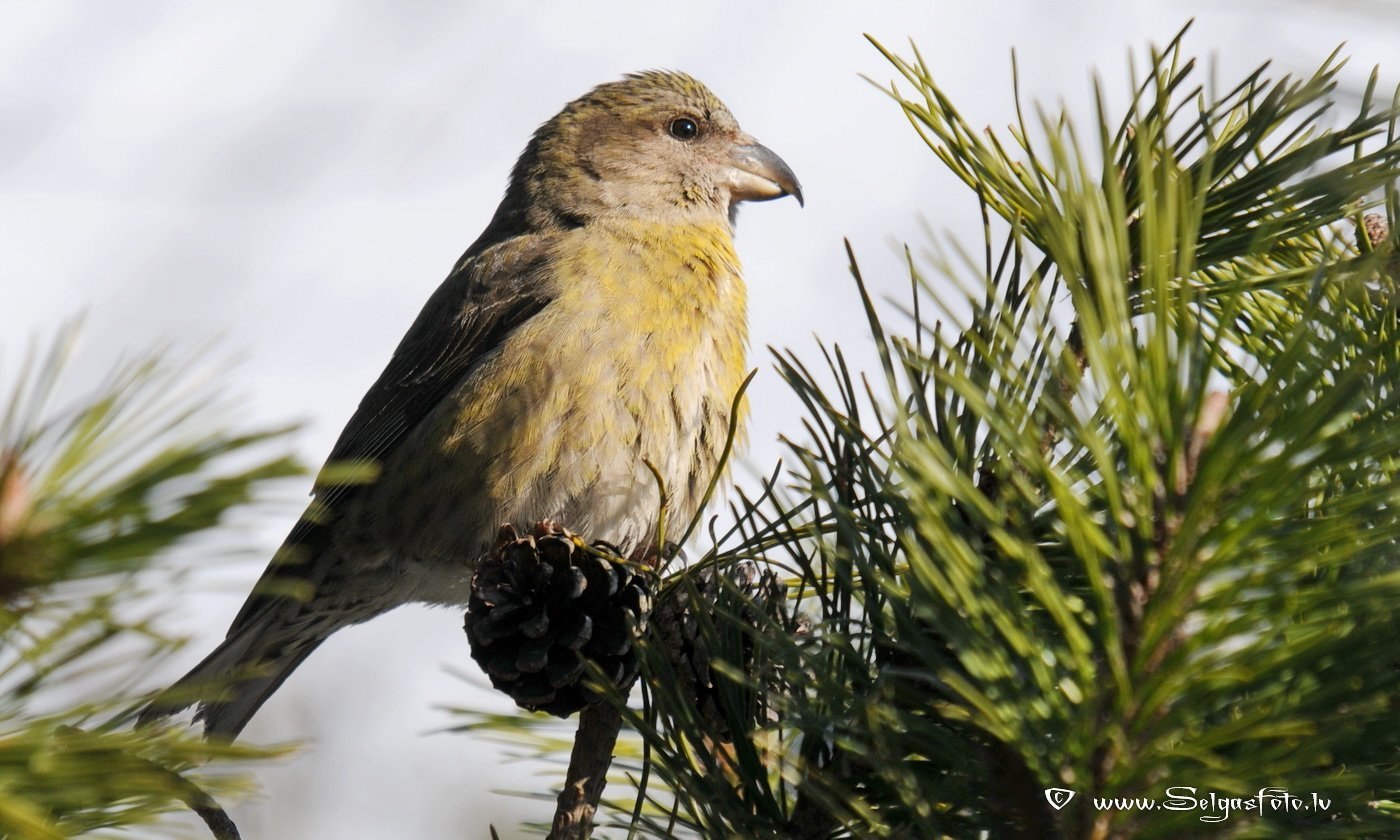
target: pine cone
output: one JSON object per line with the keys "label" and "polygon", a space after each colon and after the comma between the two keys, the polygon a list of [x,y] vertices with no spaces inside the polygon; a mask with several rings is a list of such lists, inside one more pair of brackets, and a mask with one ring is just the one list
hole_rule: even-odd
{"label": "pine cone", "polygon": [[532,536],[520,537],[510,525],[502,526],[493,555],[483,560],[474,575],[465,626],[473,657],[489,676],[494,687],[510,695],[520,707],[565,718],[602,698],[584,684],[587,660],[596,663],[614,686],[625,692],[637,678],[638,664],[633,639],[644,627],[650,608],[650,582],[625,562],[616,548],[600,541],[592,544],[597,553],[582,547],[575,534],[543,521]]}
{"label": "pine cone", "polygon": [[[789,614],[786,601],[787,585],[772,571],[763,570],[753,561],[741,561],[722,572],[734,588],[722,586],[712,566],[691,574],[697,597],[692,597],[686,585],[675,586],[658,603],[651,620],[654,636],[668,653],[682,690],[694,697],[695,707],[709,726],[709,737],[720,742],[730,742],[733,737],[722,702],[720,684],[725,678],[713,669],[713,661],[720,652],[712,649],[696,613],[696,605],[710,613],[710,621],[721,631],[733,630],[737,638],[720,638],[719,643],[725,650],[738,652],[739,661],[729,663],[741,669],[749,680],[772,681],[776,673],[757,674],[761,666],[756,662],[752,632],[739,629],[732,621],[715,621],[719,612],[736,617],[749,628],[762,627],[765,619],[785,624]],[[760,696],[753,696],[753,706],[747,711],[752,720],[769,720],[773,710],[764,705]],[[735,588],[744,598],[735,597]],[[743,688],[740,696],[751,693]]]}
{"label": "pine cone", "polygon": [[1357,233],[1358,241],[1364,236],[1371,248],[1375,249],[1381,247],[1389,237],[1390,233],[1388,220],[1385,215],[1377,213],[1371,213],[1363,216],[1361,228]]}

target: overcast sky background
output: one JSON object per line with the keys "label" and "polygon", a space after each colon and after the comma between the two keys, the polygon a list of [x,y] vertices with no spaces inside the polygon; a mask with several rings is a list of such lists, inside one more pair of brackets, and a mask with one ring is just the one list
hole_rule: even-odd
{"label": "overcast sky background", "polygon": [[[750,287],[753,362],[764,369],[752,390],[751,468],[765,471],[780,453],[779,433],[797,434],[799,409],[770,368],[766,346],[790,347],[815,361],[813,334],[845,344],[859,361],[871,358],[841,244],[848,236],[876,293],[900,297],[907,285],[898,245],[927,246],[927,230],[948,231],[977,248],[976,201],[936,162],[891,102],[859,75],[886,82],[895,75],[861,33],[905,53],[911,37],[971,124],[1001,128],[1012,120],[1009,52],[1017,49],[1025,92],[1086,117],[1093,67],[1121,105],[1129,51],[1168,40],[1189,16],[1199,18],[1186,44],[1192,54],[1217,58],[1221,82],[1232,83],[1267,58],[1281,71],[1310,72],[1343,40],[1353,60],[1343,78],[1358,91],[1376,63],[1389,85],[1400,77],[1397,3],[1146,0],[984,0],[980,2],[711,2],[703,4],[540,2],[525,4],[429,2],[5,2],[0,12],[0,366],[11,372],[27,341],[83,310],[88,318],[75,373],[96,376],[119,354],[169,340],[188,348],[217,335],[219,350],[244,361],[227,376],[227,392],[240,398],[243,423],[305,422],[294,444],[308,463],[318,464],[424,300],[491,216],[513,161],[536,126],[592,85],[647,67],[683,69],[709,84],[752,135],[782,155],[803,181],[807,208],[789,200],[744,207],[737,239]],[[406,608],[333,638],[302,667],[245,732],[250,741],[308,739],[308,748],[287,764],[260,772],[264,795],[231,811],[248,838],[477,838],[490,820],[511,837],[522,814],[545,820],[552,807],[493,794],[497,788],[543,789],[529,765],[501,765],[499,749],[469,736],[435,733],[454,721],[441,704],[510,710],[509,702],[446,673],[448,664],[472,672],[458,611]],[[297,512],[290,503],[253,529],[260,558],[196,578],[202,594],[170,612],[168,629],[197,637],[166,676],[172,678],[213,646]]]}

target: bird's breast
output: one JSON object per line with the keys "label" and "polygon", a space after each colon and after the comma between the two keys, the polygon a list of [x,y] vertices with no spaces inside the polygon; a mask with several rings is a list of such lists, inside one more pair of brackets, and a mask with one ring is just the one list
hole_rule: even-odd
{"label": "bird's breast", "polygon": [[586,535],[629,545],[650,534],[659,510],[659,490],[647,464],[657,469],[670,496],[672,529],[683,526],[695,512],[725,444],[733,401],[745,374],[747,333],[745,291],[728,225],[640,225],[590,225],[563,236],[551,257],[558,297],[508,339],[503,349],[458,393],[459,412],[449,445],[461,452],[463,468],[490,490],[493,526],[505,520],[522,524],[551,517]]}

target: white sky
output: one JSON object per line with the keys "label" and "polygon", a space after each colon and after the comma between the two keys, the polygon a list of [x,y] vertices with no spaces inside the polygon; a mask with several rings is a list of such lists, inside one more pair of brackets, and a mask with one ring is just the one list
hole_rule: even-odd
{"label": "white sky", "polygon": [[[317,464],[431,290],[491,216],[513,161],[536,126],[589,87],[633,70],[661,67],[690,71],[724,99],[746,130],[784,157],[803,181],[807,208],[788,200],[744,208],[738,242],[750,287],[754,364],[764,369],[753,389],[752,465],[765,471],[779,454],[778,434],[798,434],[798,409],[769,366],[766,345],[794,348],[815,363],[813,334],[844,343],[858,363],[870,358],[841,243],[849,236],[877,293],[900,296],[907,285],[895,245],[926,246],[924,222],[977,248],[976,204],[922,145],[891,102],[859,76],[894,77],[862,32],[903,53],[912,37],[969,121],[1001,127],[1011,121],[1009,51],[1016,47],[1027,93],[1085,113],[1092,67],[1121,103],[1128,51],[1166,41],[1190,15],[1199,19],[1186,44],[1194,55],[1216,54],[1224,83],[1271,57],[1281,71],[1309,72],[1342,40],[1353,58],[1344,78],[1358,89],[1375,63],[1397,79],[1397,3],[1102,0],[985,0],[981,2],[770,2],[652,3],[250,2],[224,4],[127,0],[120,3],[3,3],[0,14],[0,362],[11,369],[28,339],[81,310],[89,313],[79,370],[100,371],[119,353],[169,339],[184,347],[220,335],[219,347],[244,359],[227,381],[252,422],[306,421],[297,450]],[[510,837],[521,814],[547,819],[551,807],[489,794],[498,787],[543,788],[520,764],[501,768],[498,750],[466,736],[431,733],[453,722],[437,705],[511,706],[444,673],[445,664],[471,671],[459,613],[408,608],[338,635],[307,662],[247,730],[250,741],[308,738],[312,746],[290,763],[263,772],[264,799],[232,809],[246,837],[479,838],[490,819]],[[205,585],[206,594],[171,612],[169,629],[197,636],[179,664],[193,664],[220,636],[263,564],[252,559]],[[255,530],[267,557],[296,514],[290,506]]]}

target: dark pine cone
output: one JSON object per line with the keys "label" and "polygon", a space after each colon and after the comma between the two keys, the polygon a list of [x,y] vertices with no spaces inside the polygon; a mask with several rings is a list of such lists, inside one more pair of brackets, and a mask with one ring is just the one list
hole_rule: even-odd
{"label": "dark pine cone", "polygon": [[[753,682],[772,684],[777,676],[773,664],[757,663],[753,634],[766,632],[770,621],[787,625],[786,585],[774,572],[762,570],[753,561],[741,561],[722,571],[730,586],[723,585],[712,566],[689,574],[695,589],[694,596],[685,584],[674,585],[658,602],[651,620],[653,635],[667,651],[682,691],[693,697],[698,711],[709,726],[709,735],[717,741],[728,742],[733,738],[723,704],[725,695],[740,699],[749,708],[738,711],[741,716],[759,723],[766,722],[772,710],[763,705],[751,687],[735,685],[712,667],[715,659],[723,659]],[[705,633],[696,613],[697,607],[708,612],[716,632],[713,637]]]}
{"label": "dark pine cone", "polygon": [[510,525],[502,526],[493,555],[482,561],[474,576],[465,625],[472,656],[487,673],[494,687],[508,694],[523,708],[565,717],[602,698],[585,685],[586,661],[594,662],[613,685],[625,692],[637,678],[638,666],[633,640],[645,625],[650,608],[650,582],[624,562],[615,548],[601,541],[593,544],[594,552],[582,547],[572,533],[548,523],[539,523],[533,536],[520,537]]}

